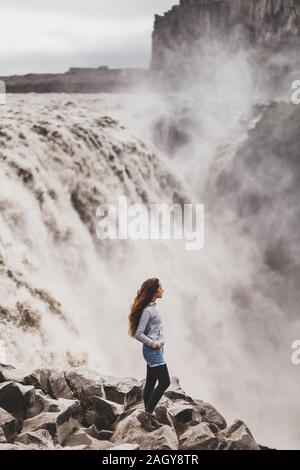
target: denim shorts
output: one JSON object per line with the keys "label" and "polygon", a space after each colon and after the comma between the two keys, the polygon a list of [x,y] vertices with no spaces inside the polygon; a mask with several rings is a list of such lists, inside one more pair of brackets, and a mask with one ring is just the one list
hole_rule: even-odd
{"label": "denim shorts", "polygon": [[164,355],[164,345],[159,349],[161,350],[156,350],[153,348],[144,344],[143,345],[143,351],[142,349],[144,359],[150,367],[153,367],[161,365],[166,363]]}

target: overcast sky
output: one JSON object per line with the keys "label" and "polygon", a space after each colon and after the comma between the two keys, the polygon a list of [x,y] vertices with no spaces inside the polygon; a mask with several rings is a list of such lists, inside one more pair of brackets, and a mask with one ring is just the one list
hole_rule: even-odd
{"label": "overcast sky", "polygon": [[87,66],[96,67],[102,65],[107,65],[111,67],[147,67],[150,61],[151,41],[151,34],[155,12],[161,14],[180,1],[178,0],[22,0],[0,0],[0,75],[20,74],[34,72],[63,72],[72,66]]}

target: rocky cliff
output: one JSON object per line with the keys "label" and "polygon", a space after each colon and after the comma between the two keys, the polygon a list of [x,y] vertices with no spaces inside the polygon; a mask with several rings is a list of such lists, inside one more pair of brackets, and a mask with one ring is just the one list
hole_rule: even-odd
{"label": "rocky cliff", "polygon": [[148,81],[150,76],[149,71],[144,69],[111,69],[105,66],[101,66],[97,68],[80,68],[72,67],[66,73],[54,74],[32,74],[8,76],[4,76],[0,77],[6,84],[6,91],[9,93],[26,93],[30,92],[41,93],[95,93],[106,92],[104,93],[119,92],[125,90],[129,91],[132,87],[136,88],[140,83],[144,83]]}
{"label": "rocky cliff", "polygon": [[[180,4],[174,6],[162,16],[155,14],[154,28],[152,38],[152,56],[150,69],[110,69],[104,65],[97,68],[71,68],[66,73],[56,74],[31,74],[0,77],[6,84],[8,93],[25,93],[29,92],[46,93],[52,92],[83,93],[116,92],[133,89],[140,85],[153,85],[157,84],[157,72],[172,66],[178,69],[178,63],[185,59],[193,48],[199,49],[206,46],[205,39],[213,40],[220,40],[224,44],[231,46],[235,49],[239,45],[248,46],[255,46],[256,51],[263,55],[262,46],[273,52],[281,52],[286,48],[295,50],[296,57],[300,42],[300,0],[180,0]],[[262,56],[261,63],[265,62],[266,57]]]}
{"label": "rocky cliff", "polygon": [[28,449],[69,450],[196,450],[259,450],[264,448],[257,444],[246,424],[238,420],[228,427],[225,420],[213,406],[198,399],[193,399],[181,388],[178,378],[172,377],[170,386],[155,409],[155,414],[158,421],[152,431],[144,431],[136,417],[139,411],[144,409],[142,397],[144,382],[131,377],[121,378],[105,375],[99,372],[80,368],[66,371],[45,369],[39,369],[29,373],[18,370],[8,365],[0,365],[0,450],[24,450]]}
{"label": "rocky cliff", "polygon": [[299,46],[300,40],[300,0],[180,0],[180,4],[176,5],[162,16],[156,15],[153,34],[153,40],[152,69],[161,69],[167,65],[170,58],[170,52],[175,52],[185,47],[190,48],[194,45],[199,45],[199,41],[205,38],[217,38],[236,47],[238,38],[239,45],[241,41],[246,45],[265,46],[274,50],[292,45]]}

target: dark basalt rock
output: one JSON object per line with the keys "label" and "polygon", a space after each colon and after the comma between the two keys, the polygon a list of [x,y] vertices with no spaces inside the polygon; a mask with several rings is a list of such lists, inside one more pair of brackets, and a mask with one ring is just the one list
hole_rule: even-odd
{"label": "dark basalt rock", "polygon": [[300,0],[273,0],[269,1],[263,0],[180,0],[180,4],[173,7],[162,16],[155,15],[153,38],[152,60],[151,67],[155,70],[161,70],[168,66],[173,53],[182,47],[191,48],[195,45],[201,46],[207,38],[212,39],[226,39],[226,43],[236,44],[235,40],[238,36],[240,44],[242,39],[243,45],[262,46],[273,49],[281,48],[285,45],[300,45]]}
{"label": "dark basalt rock", "polygon": [[[202,449],[227,450],[238,450],[243,449],[258,450],[266,448],[258,445],[246,424],[238,420],[228,427],[225,420],[213,406],[200,400],[191,398],[182,388],[177,377],[171,377],[171,384],[155,410],[156,423],[152,431],[145,431],[136,417],[144,407],[142,396],[144,383],[131,377],[121,378],[109,376],[84,368],[65,371],[42,369],[25,374],[12,367],[1,366],[2,380],[8,378],[7,373],[13,374],[15,380],[0,382],[0,450],[52,449],[93,450],[115,449],[194,450]],[[24,386],[24,382],[34,384]]]}
{"label": "dark basalt rock", "polygon": [[[179,5],[176,5],[163,15],[155,15],[154,28],[152,38],[152,51],[151,70],[156,78],[156,84],[159,90],[171,91],[178,90],[182,92],[191,87],[203,77],[207,79],[214,72],[210,68],[213,57],[221,66],[225,56],[231,57],[238,53],[242,53],[254,74],[258,88],[264,90],[267,96],[270,88],[280,95],[285,92],[284,80],[291,84],[290,76],[300,68],[299,50],[300,42],[300,0],[181,0]],[[167,127],[168,137],[163,140],[161,134],[165,126],[164,120],[156,123],[154,130],[159,142],[163,142],[164,150],[172,154],[174,145],[183,145],[188,137],[188,132],[182,132],[189,126],[179,125],[171,120]]]}
{"label": "dark basalt rock", "polygon": [[1,432],[0,437],[1,442],[5,441],[9,442],[13,441],[17,434],[18,428],[18,420],[11,415],[5,410],[1,408],[0,409],[0,428]]}
{"label": "dark basalt rock", "polygon": [[21,384],[14,382],[4,382],[0,384],[0,407],[4,409],[9,412],[17,412],[23,410],[28,406],[34,401],[36,391],[33,386],[25,386]]}

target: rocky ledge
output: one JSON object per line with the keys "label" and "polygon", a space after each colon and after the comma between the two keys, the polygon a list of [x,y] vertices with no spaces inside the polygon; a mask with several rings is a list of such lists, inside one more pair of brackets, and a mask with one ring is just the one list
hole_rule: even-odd
{"label": "rocky ledge", "polygon": [[156,417],[160,424],[152,431],[145,431],[135,417],[143,407],[142,395],[144,382],[131,377],[118,378],[85,368],[78,368],[66,371],[43,369],[39,369],[27,374],[9,365],[0,365],[0,450],[24,450],[28,449],[67,450],[198,450],[260,450],[265,448],[257,444],[247,425],[239,420],[228,426],[222,415],[211,405],[199,399],[193,399],[181,388],[178,378],[172,377],[170,386],[165,393],[155,411]]}

